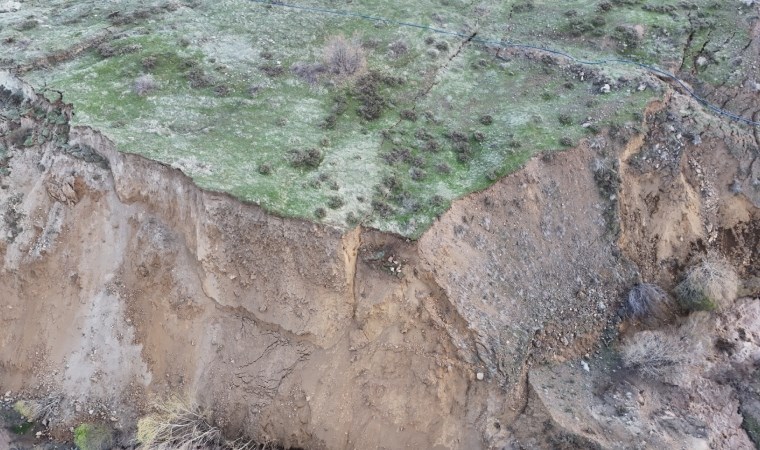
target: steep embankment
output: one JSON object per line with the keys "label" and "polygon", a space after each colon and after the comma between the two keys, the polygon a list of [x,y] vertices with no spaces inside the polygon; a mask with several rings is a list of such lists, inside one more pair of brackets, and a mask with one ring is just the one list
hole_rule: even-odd
{"label": "steep embankment", "polygon": [[[151,400],[180,392],[208,408],[225,431],[307,448],[491,448],[515,440],[514,419],[538,407],[525,377],[533,364],[589,358],[603,337],[613,337],[621,293],[641,275],[648,278],[669,257],[675,266],[712,245],[746,260],[744,275],[756,272],[757,250],[740,251],[732,239],[750,242],[758,220],[752,197],[735,195],[725,205],[737,214],[717,212],[719,236],[702,244],[686,235],[690,250],[662,251],[682,241],[638,224],[658,214],[642,208],[649,203],[641,185],[656,190],[652,176],[630,168],[633,156],[654,147],[657,131],[641,136],[633,126],[591,139],[576,149],[529,162],[526,167],[484,191],[456,202],[417,243],[367,229],[342,230],[274,216],[225,195],[202,191],[177,170],[140,157],[119,153],[107,138],[88,128],[68,129],[69,106],[49,102],[15,79],[4,77],[1,84],[10,89],[3,99],[2,142],[6,152],[0,177],[0,256],[4,262],[0,274],[0,391],[12,391],[12,398],[52,396],[61,400],[51,423],[54,435],[68,440],[69,426],[98,420],[111,424],[126,442]],[[685,225],[711,219],[686,203]],[[686,154],[721,160],[723,146],[710,155],[689,146]],[[650,130],[661,129],[659,112],[647,113]],[[751,162],[744,181],[750,190],[758,163]],[[728,189],[702,171],[726,200]],[[630,262],[616,246],[619,223],[621,247],[637,264]],[[659,219],[664,226],[674,226],[668,215]],[[683,162],[675,170],[679,173],[692,166]],[[716,167],[715,176],[726,177],[724,168]],[[690,182],[689,173],[674,179]]]}

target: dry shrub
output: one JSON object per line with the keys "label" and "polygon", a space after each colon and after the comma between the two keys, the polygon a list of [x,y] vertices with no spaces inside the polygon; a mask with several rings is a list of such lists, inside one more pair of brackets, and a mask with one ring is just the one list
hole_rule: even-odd
{"label": "dry shrub", "polygon": [[693,347],[687,338],[672,335],[662,331],[643,331],[635,334],[629,343],[622,349],[622,357],[625,367],[635,370],[644,377],[659,380],[670,377],[676,372],[680,372],[690,361],[690,353]]}
{"label": "dry shrub", "polygon": [[158,84],[152,75],[148,74],[140,76],[136,78],[134,83],[133,90],[136,94],[140,96],[144,96],[154,91],[158,88]]}
{"label": "dry shrub", "polygon": [[225,439],[220,429],[212,424],[209,413],[204,411],[197,405],[173,398],[168,401],[154,404],[154,413],[138,420],[137,440],[141,444],[140,448],[144,450],[196,449],[241,450],[267,449],[272,447],[266,444],[258,444],[248,440],[240,439],[232,441]]}
{"label": "dry shrub", "polygon": [[657,325],[669,322],[674,318],[678,311],[677,304],[663,289],[656,285],[647,283],[642,283],[634,286],[629,292],[626,304],[626,312],[628,317],[648,325]]}
{"label": "dry shrub", "polygon": [[366,72],[367,65],[366,56],[358,38],[347,39],[342,35],[330,37],[324,49],[324,63],[329,73],[333,75],[338,81],[345,81],[361,75]]}
{"label": "dry shrub", "polygon": [[711,311],[728,306],[736,299],[739,280],[733,268],[724,260],[716,256],[712,256],[701,263],[689,269],[684,279],[675,289],[675,293],[681,306],[688,311]]}
{"label": "dry shrub", "polygon": [[50,396],[36,400],[19,400],[13,405],[14,410],[24,417],[29,422],[48,419],[52,415],[60,402],[60,398]]}

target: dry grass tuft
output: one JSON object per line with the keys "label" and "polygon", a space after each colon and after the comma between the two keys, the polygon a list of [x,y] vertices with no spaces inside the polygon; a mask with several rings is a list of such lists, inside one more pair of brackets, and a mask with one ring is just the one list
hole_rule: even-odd
{"label": "dry grass tuft", "polygon": [[661,380],[681,371],[690,361],[691,344],[687,339],[669,334],[663,331],[643,331],[635,334],[629,343],[623,348],[622,357],[625,367],[635,370],[645,378]]}
{"label": "dry grass tuft", "polygon": [[20,400],[15,403],[13,407],[15,411],[25,418],[29,422],[48,419],[54,412],[60,402],[60,398],[51,396],[36,400]]}
{"label": "dry grass tuft", "polygon": [[724,260],[715,256],[711,256],[701,263],[689,269],[684,279],[675,289],[675,293],[681,306],[688,311],[711,311],[723,308],[730,305],[736,299],[739,281],[734,269]]}
{"label": "dry grass tuft", "polygon": [[208,412],[201,409],[198,405],[174,398],[168,401],[154,404],[154,413],[138,420],[137,440],[140,444],[140,449],[147,450],[159,450],[180,449],[184,450],[197,449],[232,450],[262,450],[275,448],[268,444],[261,444],[245,439],[229,440],[224,437],[221,429],[214,425]]}
{"label": "dry grass tuft", "polygon": [[654,326],[670,322],[676,315],[678,311],[678,305],[663,289],[656,285],[647,283],[642,283],[634,286],[629,292],[626,303],[626,313],[629,318],[640,321],[645,324]]}
{"label": "dry grass tuft", "polygon": [[140,96],[144,96],[158,89],[158,83],[152,75],[148,74],[144,74],[136,78],[133,86],[133,90],[136,94]]}

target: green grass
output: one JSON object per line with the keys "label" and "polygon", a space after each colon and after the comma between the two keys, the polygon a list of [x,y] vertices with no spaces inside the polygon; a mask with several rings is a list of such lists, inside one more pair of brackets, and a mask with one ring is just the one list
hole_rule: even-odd
{"label": "green grass", "polygon": [[[609,78],[613,91],[602,95],[590,75],[581,82],[568,71],[519,54],[499,59],[483,45],[469,44],[451,61],[462,39],[387,23],[258,5],[244,0],[224,0],[185,7],[114,28],[117,39],[110,43],[118,55],[104,59],[93,49],[68,62],[27,74],[34,83],[64,91],[76,110],[75,123],[96,127],[115,140],[122,151],[136,153],[180,168],[202,188],[229,193],[280,215],[305,218],[341,226],[351,225],[349,217],[359,218],[366,225],[417,238],[454,199],[490,186],[495,180],[521,167],[532,155],[563,150],[590,135],[590,129],[580,126],[590,118],[595,127],[631,122],[655,93],[635,89],[644,73],[627,65],[602,66],[600,74]],[[708,0],[694,1],[710,17],[695,30],[690,47],[684,47],[693,24],[677,0],[656,3],[675,8],[670,14],[646,9],[646,1],[612,2],[608,11],[601,11],[597,0],[533,1],[533,12],[514,7],[525,1],[424,0],[417,2],[358,0],[337,6],[322,1],[302,0],[304,6],[331,7],[468,34],[477,31],[479,38],[512,40],[559,48],[586,59],[626,57],[672,69],[701,48],[727,42],[710,56],[715,62],[695,71],[707,82],[740,82],[727,62],[748,39],[738,7],[713,8]],[[85,2],[29,2],[29,10],[0,17],[0,39],[15,37],[14,58],[22,62],[92,35],[108,25],[109,8],[91,1],[92,14],[83,15]],[[362,41],[371,70],[403,80],[403,84],[377,87],[386,105],[379,119],[367,122],[356,114],[362,100],[351,84],[321,81],[312,85],[289,70],[295,63],[313,64],[321,62],[326,41],[337,34]],[[325,159],[317,170],[291,167],[290,150],[320,147]],[[143,97],[133,93],[134,79],[150,71],[159,88]],[[383,157],[396,148],[407,148],[415,162],[388,165]],[[456,131],[468,136],[469,156],[463,163],[449,135]],[[634,47],[620,47],[621,28],[637,29],[643,34]],[[337,117],[333,128],[322,127],[339,97],[346,97],[345,111]],[[31,10],[41,20],[38,27],[23,32],[9,26],[28,17]],[[191,89],[188,77],[190,70],[202,71],[211,81],[209,86]],[[437,152],[425,151],[420,129],[441,145]],[[392,58],[388,45],[403,41],[407,53]],[[137,1],[124,1],[120,13],[144,7]],[[266,76],[261,67],[283,67],[281,76]],[[417,121],[402,120],[401,111],[415,110]],[[18,48],[19,39],[31,41],[28,51]],[[117,50],[139,45],[139,51],[122,54]],[[390,189],[382,183],[391,177],[399,182]],[[484,114],[494,118],[489,126],[479,122]],[[155,67],[144,68],[144,59],[155,58]],[[628,85],[615,82],[622,75],[632,80]],[[272,170],[267,175],[258,171],[263,164]],[[446,174],[436,169],[443,164],[451,170]],[[224,86],[227,95],[219,95],[218,86]],[[49,37],[57,32],[63,39]]]}
{"label": "green grass", "polygon": [[74,442],[79,450],[105,450],[112,447],[113,442],[111,431],[103,425],[84,423],[77,426],[74,430]]}

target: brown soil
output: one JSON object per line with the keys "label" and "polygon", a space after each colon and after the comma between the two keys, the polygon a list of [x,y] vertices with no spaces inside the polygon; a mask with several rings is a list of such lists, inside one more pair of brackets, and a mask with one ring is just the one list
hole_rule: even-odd
{"label": "brown soil", "polygon": [[[74,157],[50,143],[15,151],[0,193],[0,214],[21,194],[20,235],[0,241],[0,392],[11,390],[16,398],[56,395],[63,398],[53,425],[53,436],[70,439],[69,427],[84,420],[109,422],[126,440],[152,400],[179,393],[207,407],[226,432],[301,448],[519,448],[527,433],[614,448],[630,435],[626,425],[603,439],[593,438],[610,431],[586,415],[579,426],[561,408],[608,407],[613,403],[576,390],[543,391],[553,370],[579,381],[578,359],[603,361],[603,347],[616,336],[623,293],[640,279],[671,287],[690,260],[711,250],[728,256],[743,278],[758,277],[760,197],[755,184],[760,168],[751,136],[698,113],[686,116],[672,114],[690,105],[676,94],[647,111],[645,134],[633,123],[617,133],[599,135],[566,152],[539,157],[485,191],[460,199],[417,243],[362,228],[346,231],[275,216],[225,195],[200,190],[179,171],[137,156],[119,153],[108,139],[88,128],[71,129],[70,144],[91,147],[108,162],[101,165]],[[718,428],[730,439],[707,439],[722,446],[749,443],[734,414]],[[717,396],[733,396],[733,390],[704,377],[701,387],[679,386],[679,399],[712,389]],[[700,420],[723,416],[704,405]],[[694,436],[702,430],[681,427],[676,436]],[[557,441],[535,441],[534,446],[558,447]],[[0,222],[0,234],[7,235],[10,225]],[[710,405],[713,393],[696,403]]]}

